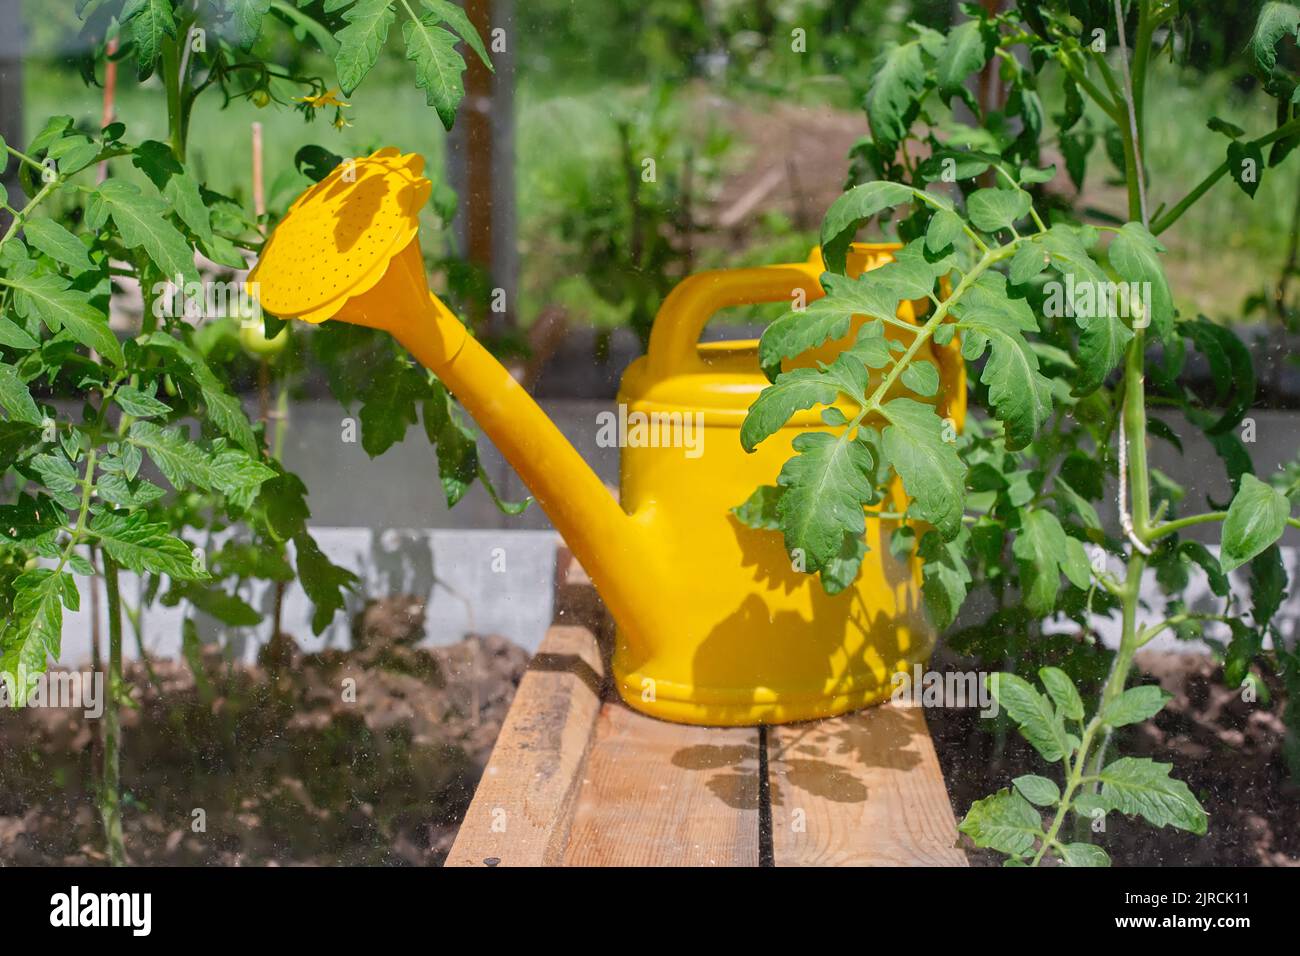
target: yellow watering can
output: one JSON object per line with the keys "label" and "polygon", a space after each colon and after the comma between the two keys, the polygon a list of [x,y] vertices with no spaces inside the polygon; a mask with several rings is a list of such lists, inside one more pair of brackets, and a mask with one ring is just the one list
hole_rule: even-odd
{"label": "yellow watering can", "polygon": [[[893,523],[866,515],[867,554],[857,583],[835,596],[826,594],[819,580],[794,568],[778,534],[743,527],[728,511],[760,485],[773,484],[797,433],[825,429],[818,408],[801,412],[752,454],[743,452],[737,433],[749,407],[767,383],[759,369],[756,340],[699,344],[701,329],[716,311],[729,306],[819,297],[823,264],[816,250],[807,262],[696,274],[681,282],[665,300],[656,318],[647,354],[630,365],[620,388],[621,505],[529,395],[427,288],[417,237],[417,216],[431,194],[421,158],[389,148],[341,166],[299,198],[273,233],[249,279],[268,312],[318,323],[330,318],[388,331],[446,384],[518,472],[589,574],[618,625],[612,672],[619,692],[630,707],[664,719],[695,724],[746,725],[826,717],[887,698],[893,675],[928,657],[935,636],[920,607],[918,559],[895,560],[888,548]],[[965,412],[964,366],[954,343],[926,355],[941,371],[940,412],[960,424]],[[855,246],[850,269],[864,271],[890,261],[893,246]],[[897,484],[885,506],[900,514],[907,504]],[[904,302],[899,317],[914,322],[917,309]],[[845,346],[843,341],[820,350],[827,360]]]}

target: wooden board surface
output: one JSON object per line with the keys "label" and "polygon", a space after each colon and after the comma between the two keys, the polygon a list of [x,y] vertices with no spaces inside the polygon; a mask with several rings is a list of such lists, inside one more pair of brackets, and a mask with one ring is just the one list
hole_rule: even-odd
{"label": "wooden board surface", "polygon": [[479,786],[445,864],[451,866],[517,865],[522,866],[557,865],[562,862],[583,766],[601,704],[604,675],[602,657],[593,633],[586,627],[556,626],[550,628],[521,682]]}
{"label": "wooden board surface", "polygon": [[768,756],[772,805],[773,857],[777,866],[817,865],[966,866],[966,857],[956,846],[955,820],[922,710],[917,708],[886,704],[834,719],[769,728]]}
{"label": "wooden board surface", "polygon": [[[556,617],[521,684],[446,866],[545,865],[708,866],[805,865],[968,865],[964,854],[956,848],[955,823],[923,713],[920,709],[886,705],[833,719],[766,729],[768,788],[760,787],[761,734],[758,728],[710,728],[671,724],[638,714],[611,697],[607,676],[612,624],[581,567],[564,548],[557,559]],[[770,800],[771,835],[760,836],[760,799]]]}
{"label": "wooden board surface", "polygon": [[754,866],[759,864],[759,731],[755,728],[708,728],[671,724],[638,714],[620,703],[609,702],[603,707],[587,762],[565,861],[567,865],[610,866]]}

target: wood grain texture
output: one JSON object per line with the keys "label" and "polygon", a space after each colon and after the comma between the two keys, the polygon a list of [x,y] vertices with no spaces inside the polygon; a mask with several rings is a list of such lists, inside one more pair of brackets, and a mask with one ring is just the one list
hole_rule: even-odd
{"label": "wood grain texture", "polygon": [[603,707],[585,770],[565,864],[582,866],[753,866],[759,863],[759,731],[755,728],[710,728],[670,724],[637,713],[620,703],[609,702]]}
{"label": "wood grain texture", "polygon": [[604,667],[596,638],[587,627],[555,626],[549,629],[520,684],[488,764],[445,865],[450,866],[512,865],[519,866],[559,865],[563,857],[584,764],[601,704]]}
{"label": "wood grain texture", "polygon": [[768,753],[772,807],[774,860],[777,866],[967,866],[966,855],[956,848],[957,834],[947,792],[922,709],[886,704],[833,719],[769,728]]}

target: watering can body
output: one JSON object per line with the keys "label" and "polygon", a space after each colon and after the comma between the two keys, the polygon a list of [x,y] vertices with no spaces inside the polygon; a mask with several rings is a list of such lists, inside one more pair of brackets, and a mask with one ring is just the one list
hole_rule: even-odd
{"label": "watering can body", "polygon": [[[719,310],[733,305],[817,298],[824,266],[816,249],[806,262],[704,273],[687,278],[666,299],[656,318],[648,353],[628,367],[619,392],[619,415],[629,421],[621,454],[621,504],[631,515],[645,515],[664,569],[648,576],[647,588],[657,580],[672,582],[662,594],[650,596],[667,611],[653,633],[633,635],[620,626],[613,658],[614,683],[629,706],[664,719],[697,724],[740,725],[789,722],[832,715],[880,701],[891,693],[893,675],[928,657],[935,638],[920,599],[920,566],[915,556],[893,557],[888,542],[898,523],[875,518],[872,511],[904,512],[907,500],[897,484],[883,503],[866,511],[866,557],[854,585],[829,595],[817,578],[796,568],[777,531],[747,528],[730,511],[762,485],[774,485],[799,433],[827,430],[819,407],[796,413],[785,427],[746,454],[738,434],[748,409],[768,382],[759,367],[757,340],[698,343],[702,327]],[[960,423],[965,411],[964,366],[955,343],[924,353],[941,371],[940,413]],[[850,276],[891,261],[896,245],[855,245],[848,259]],[[853,338],[864,319],[858,317],[843,340],[826,344],[797,364],[831,361]],[[899,318],[912,323],[925,303],[903,303]],[[679,421],[703,430],[674,443]],[[908,344],[912,333],[887,326],[886,335]]]}
{"label": "watering can body", "polygon": [[[628,367],[619,392],[620,495],[617,501],[522,387],[427,288],[416,235],[418,213],[430,194],[421,159],[386,148],[333,174],[301,197],[271,237],[249,280],[265,309],[312,322],[337,319],[389,331],[445,383],[521,476],[592,578],[618,626],[612,671],[618,692],[631,707],[656,717],[695,724],[746,725],[826,717],[882,700],[890,694],[893,675],[928,657],[934,638],[921,604],[917,558],[892,556],[888,543],[895,524],[866,514],[866,557],[856,583],[834,596],[791,563],[778,532],[748,529],[729,511],[761,485],[773,485],[798,433],[826,429],[818,408],[797,413],[786,426],[747,455],[739,441],[740,422],[767,382],[759,367],[756,341],[699,344],[701,329],[720,308],[821,296],[819,252],[795,264],[702,273],[685,279],[661,305],[647,354]],[[919,355],[940,371],[939,411],[960,426],[965,409],[964,367],[955,341]],[[851,275],[890,261],[892,246],[854,246],[848,261]],[[860,317],[844,341],[828,344],[800,361],[829,360],[852,339]],[[901,514],[907,501],[897,484],[879,508]],[[925,303],[902,303],[898,317],[913,322]],[[912,333],[886,326],[890,337]]]}

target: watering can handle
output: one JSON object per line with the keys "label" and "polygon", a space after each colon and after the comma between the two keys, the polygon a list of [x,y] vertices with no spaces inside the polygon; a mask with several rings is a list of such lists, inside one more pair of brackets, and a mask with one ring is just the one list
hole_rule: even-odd
{"label": "watering can handle", "polygon": [[[814,248],[807,261],[751,268],[707,271],[688,276],[673,289],[661,305],[652,328],[647,357],[649,375],[654,379],[700,368],[701,363],[697,346],[704,326],[719,310],[733,306],[784,301],[793,303],[795,290],[803,290],[808,303],[823,296],[820,278],[825,269],[820,250]],[[932,356],[940,371],[941,385],[939,398],[940,414],[953,419],[959,431],[963,426],[966,408],[966,372],[958,338],[954,337],[947,345],[940,347],[930,342]],[[861,246],[861,251],[870,259],[883,252],[891,253],[897,247]]]}
{"label": "watering can handle", "polygon": [[749,268],[707,271],[690,275],[673,288],[660,307],[653,326],[648,348],[649,373],[656,379],[699,366],[697,347],[704,326],[721,309],[733,306],[785,301],[792,304],[796,290],[802,290],[808,302],[824,295],[819,278],[824,269],[819,251],[815,250],[809,261]]}

